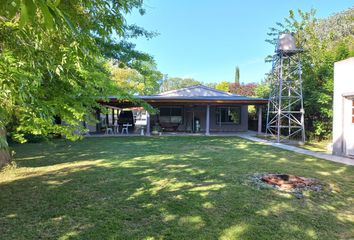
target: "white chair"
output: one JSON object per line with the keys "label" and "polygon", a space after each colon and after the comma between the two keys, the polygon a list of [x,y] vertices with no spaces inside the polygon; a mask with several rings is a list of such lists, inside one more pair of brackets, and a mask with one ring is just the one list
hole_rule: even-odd
{"label": "white chair", "polygon": [[118,134],[119,132],[119,125],[116,121],[115,124],[113,126],[113,130],[114,134]]}
{"label": "white chair", "polygon": [[109,135],[107,134],[113,134],[113,129],[110,127],[106,127],[106,128],[105,134]]}
{"label": "white chair", "polygon": [[133,124],[123,124],[122,127],[123,125],[121,133],[122,135],[125,131],[127,135],[128,133],[129,127],[133,126],[131,125]]}

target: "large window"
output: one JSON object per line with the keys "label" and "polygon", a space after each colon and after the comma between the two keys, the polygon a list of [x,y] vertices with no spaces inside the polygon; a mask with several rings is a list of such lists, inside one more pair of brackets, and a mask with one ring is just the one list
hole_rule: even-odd
{"label": "large window", "polygon": [[217,114],[217,124],[241,124],[241,107],[218,107],[216,112]]}
{"label": "large window", "polygon": [[160,107],[160,111],[159,118],[160,123],[174,123],[179,124],[183,122],[182,107],[174,106],[172,107]]}

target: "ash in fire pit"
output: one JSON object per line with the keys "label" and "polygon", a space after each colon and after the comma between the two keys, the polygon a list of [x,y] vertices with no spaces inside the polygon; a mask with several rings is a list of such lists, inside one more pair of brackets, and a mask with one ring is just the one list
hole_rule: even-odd
{"label": "ash in fire pit", "polygon": [[281,174],[266,174],[261,177],[261,180],[265,183],[274,186],[278,187],[281,190],[290,190],[308,188],[312,189],[311,188],[318,185],[318,183],[315,179],[296,176],[295,175]]}
{"label": "ash in fire pit", "polygon": [[304,197],[303,193],[308,190],[317,192],[323,190],[324,185],[316,179],[312,178],[308,178],[292,175],[287,174],[271,173],[254,173],[248,177],[243,180],[245,185],[250,184],[261,189],[266,188],[272,188],[276,190],[293,194],[296,198],[300,199]]}

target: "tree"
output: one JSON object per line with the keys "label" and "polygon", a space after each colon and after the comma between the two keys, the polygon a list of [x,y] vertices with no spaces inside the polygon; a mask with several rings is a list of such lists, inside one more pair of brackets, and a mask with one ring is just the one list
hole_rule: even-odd
{"label": "tree", "polygon": [[321,139],[330,137],[332,132],[333,78],[333,68],[334,62],[347,58],[354,55],[354,31],[352,27],[352,17],[354,13],[354,7],[345,11],[337,14],[326,19],[318,20],[315,16],[316,11],[313,9],[309,12],[298,11],[296,16],[294,11],[289,11],[289,17],[285,18],[284,23],[277,23],[277,27],[271,28],[268,35],[272,38],[266,41],[272,44],[276,44],[277,35],[281,32],[293,32],[297,43],[297,46],[304,49],[304,53],[302,53],[302,68],[303,90],[305,113],[305,126],[307,130],[307,134],[309,138],[315,137]]}
{"label": "tree", "polygon": [[202,84],[203,83],[199,81],[192,78],[184,78],[174,77],[172,78],[166,78],[166,79],[162,81],[161,88],[161,90],[162,92],[167,91],[174,90],[178,89]]}
{"label": "tree", "polygon": [[240,70],[238,66],[236,66],[235,73],[235,84],[240,84]]}
{"label": "tree", "polygon": [[142,95],[154,94],[158,93],[163,80],[164,76],[161,72],[157,70],[157,67],[155,62],[153,59],[149,61],[137,61],[133,62],[132,67],[138,71],[143,78],[142,90],[138,93]]}
{"label": "tree", "polygon": [[[69,139],[75,140],[81,136],[76,135],[77,130],[85,131],[80,122],[87,120],[87,114],[101,107],[95,99],[111,95],[130,97],[110,79],[110,72],[107,57],[117,58],[121,57],[120,61],[129,66],[136,60],[148,60],[152,58],[148,55],[134,50],[134,45],[127,42],[128,38],[140,36],[152,37],[153,33],[148,32],[134,25],[129,25],[125,22],[124,15],[130,12],[135,8],[141,9],[142,1],[136,0],[117,1],[111,0],[52,1],[36,0],[5,0],[0,7],[0,166],[9,163],[10,157],[7,142],[7,129],[13,139],[25,143],[27,133],[36,135],[63,134]],[[54,119],[60,117],[66,125],[56,125]]]}
{"label": "tree", "polygon": [[262,81],[261,83],[257,84],[257,85],[254,89],[254,96],[256,97],[268,99],[269,97],[270,92],[270,88],[269,84],[267,80]]}
{"label": "tree", "polygon": [[156,64],[153,62],[139,62],[134,63],[131,65],[135,68],[127,67],[118,67],[117,65],[113,65],[111,68],[112,79],[116,82],[119,87],[123,89],[130,94],[134,94],[145,95],[157,93],[159,90],[160,86],[163,76],[163,74],[156,69]]}
{"label": "tree", "polygon": [[229,91],[229,87],[230,83],[226,81],[222,81],[218,83],[217,83],[215,87],[215,89],[222,91],[228,92]]}
{"label": "tree", "polygon": [[230,86],[230,92],[236,94],[244,96],[255,96],[255,90],[257,86],[257,84],[255,83],[239,84],[235,83],[231,83]]}

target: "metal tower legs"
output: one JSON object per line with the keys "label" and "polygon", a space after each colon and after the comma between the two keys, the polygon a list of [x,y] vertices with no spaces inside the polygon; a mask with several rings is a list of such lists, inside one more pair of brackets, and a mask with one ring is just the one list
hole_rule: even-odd
{"label": "metal tower legs", "polygon": [[303,142],[305,141],[304,114],[303,97],[302,91],[301,64],[299,54],[286,54],[279,53],[273,57],[273,63],[271,84],[271,88],[268,105],[267,120],[266,133],[276,139],[277,142],[293,139],[297,139]]}

